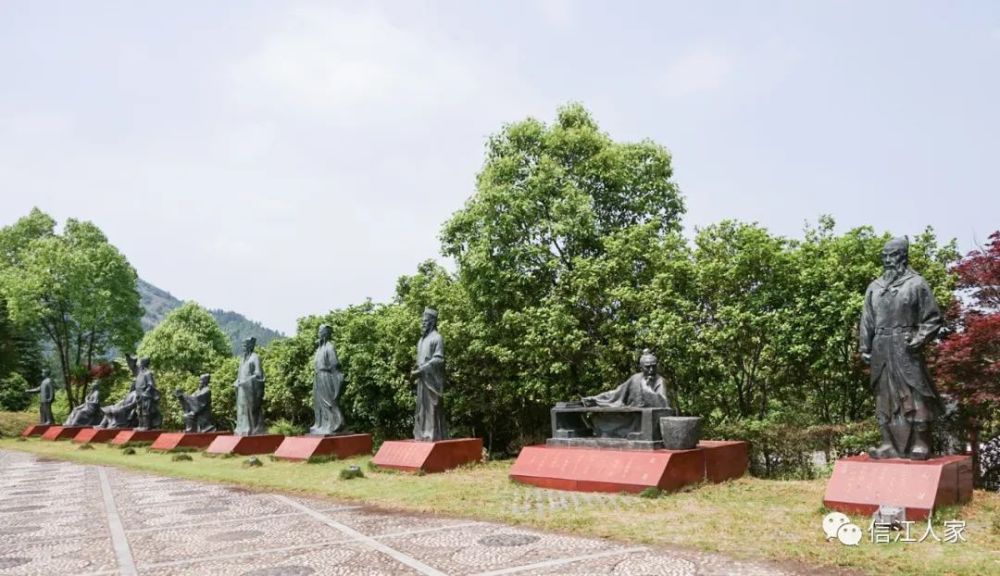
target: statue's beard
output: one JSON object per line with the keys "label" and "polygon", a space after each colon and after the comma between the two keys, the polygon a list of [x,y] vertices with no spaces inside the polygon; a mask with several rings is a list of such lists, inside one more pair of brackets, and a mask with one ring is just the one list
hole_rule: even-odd
{"label": "statue's beard", "polygon": [[892,283],[905,273],[907,266],[905,262],[892,265],[884,266],[884,270],[882,278],[888,283]]}

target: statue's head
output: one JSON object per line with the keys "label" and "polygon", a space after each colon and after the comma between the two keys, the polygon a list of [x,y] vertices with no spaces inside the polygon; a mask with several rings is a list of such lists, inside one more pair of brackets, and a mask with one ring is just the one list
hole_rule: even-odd
{"label": "statue's head", "polygon": [[657,357],[648,349],[644,349],[639,362],[640,368],[645,377],[650,378],[654,378],[657,373]]}
{"label": "statue's head", "polygon": [[143,357],[139,359],[138,365],[140,369],[148,369],[150,365],[150,358],[148,357]]}
{"label": "statue's head", "polygon": [[436,310],[428,307],[424,311],[422,316],[421,325],[422,331],[425,335],[436,328],[438,313]]}
{"label": "statue's head", "polygon": [[44,380],[44,378],[49,378],[51,374],[50,370],[47,368],[42,368],[41,373],[41,374]]}
{"label": "statue's head", "polygon": [[326,324],[319,325],[318,334],[320,341],[325,342],[330,340],[332,336],[332,327]]}
{"label": "statue's head", "polygon": [[882,259],[884,270],[898,272],[904,270],[908,264],[908,254],[909,244],[906,237],[895,238],[886,243],[882,252]]}
{"label": "statue's head", "polygon": [[211,378],[211,375],[206,373],[207,374],[201,374],[199,380],[199,387],[202,388],[209,386]]}
{"label": "statue's head", "polygon": [[250,337],[245,339],[243,343],[244,347],[244,353],[249,354],[253,352],[255,348],[256,344],[256,337]]}

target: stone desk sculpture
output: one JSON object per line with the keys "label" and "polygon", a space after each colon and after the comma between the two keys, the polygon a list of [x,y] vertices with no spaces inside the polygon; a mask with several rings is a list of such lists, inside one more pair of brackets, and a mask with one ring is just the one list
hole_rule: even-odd
{"label": "stone desk sculpture", "polygon": [[648,350],[644,350],[640,360],[641,371],[631,376],[615,389],[574,402],[561,402],[551,409],[552,436],[544,445],[524,446],[509,473],[511,480],[542,487],[564,490],[614,492],[640,492],[646,489],[673,490],[703,481],[718,482],[742,476],[748,465],[748,444],[740,441],[699,441],[699,417],[677,417],[663,378],[657,375],[657,358]]}
{"label": "stone desk sculpture", "polygon": [[557,446],[571,446],[650,450],[663,447],[660,425],[660,418],[674,415],[674,409],[665,407],[658,408],[627,406],[585,406],[579,402],[559,403],[551,409],[552,437],[547,440],[547,444]]}

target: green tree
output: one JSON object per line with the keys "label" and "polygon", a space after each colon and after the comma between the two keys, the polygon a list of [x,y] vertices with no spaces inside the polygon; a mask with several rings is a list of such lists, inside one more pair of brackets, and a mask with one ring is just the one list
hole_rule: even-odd
{"label": "green tree", "polygon": [[[605,134],[581,105],[561,107],[552,126],[531,119],[508,125],[488,140],[485,165],[478,177],[476,194],[443,226],[443,252],[458,263],[456,302],[466,302],[452,318],[460,318],[467,341],[470,376],[475,373],[475,386],[503,404],[499,417],[513,409],[522,416],[520,426],[507,424],[501,447],[514,433],[534,437],[544,433],[548,408],[554,401],[596,391],[632,368],[642,346],[658,339],[651,334],[641,338],[635,327],[647,315],[636,296],[661,272],[651,266],[664,249],[675,255],[684,200],[673,181],[670,153],[654,142],[618,143]],[[453,349],[444,328],[448,317],[442,312],[442,332]]]}
{"label": "green tree", "polygon": [[53,345],[70,405],[75,406],[81,401],[95,364],[112,347],[125,350],[132,349],[142,334],[139,320],[142,314],[136,284],[136,273],[125,258],[93,223],[68,219],[61,234],[55,234],[53,220],[36,209],[29,216],[4,229],[0,245],[5,261],[0,273],[0,291],[6,300],[11,320],[19,326],[36,326]]}
{"label": "green tree", "polygon": [[194,302],[187,302],[172,311],[152,330],[144,335],[138,349],[138,355],[150,358],[151,364],[155,370],[182,372],[193,375],[208,372],[215,368],[222,359],[230,354],[230,343],[213,316],[203,308]]}

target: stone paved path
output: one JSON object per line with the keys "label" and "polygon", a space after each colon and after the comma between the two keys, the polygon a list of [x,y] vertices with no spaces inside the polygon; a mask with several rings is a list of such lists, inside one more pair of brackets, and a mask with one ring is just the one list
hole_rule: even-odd
{"label": "stone paved path", "polygon": [[607,541],[553,534],[492,523],[384,512],[322,500],[265,493],[93,466],[39,459],[30,454],[0,450],[0,575],[241,575],[266,576],[423,574],[430,575],[572,574],[577,575],[781,575],[795,572],[763,563],[739,562],[709,553],[665,551]]}

